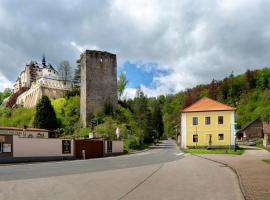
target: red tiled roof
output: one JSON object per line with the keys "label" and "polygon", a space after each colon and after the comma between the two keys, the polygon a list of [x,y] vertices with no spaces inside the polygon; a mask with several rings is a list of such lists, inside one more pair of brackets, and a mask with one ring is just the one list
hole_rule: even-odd
{"label": "red tiled roof", "polygon": [[211,99],[207,97],[204,97],[193,104],[184,109],[182,112],[195,112],[212,111],[232,111],[236,109],[234,108],[219,102]]}
{"label": "red tiled roof", "polygon": [[8,130],[21,131],[25,130],[26,131],[35,131],[46,132],[50,132],[50,131],[46,129],[33,128],[29,128],[23,129],[25,128],[10,127],[0,127],[0,130]]}

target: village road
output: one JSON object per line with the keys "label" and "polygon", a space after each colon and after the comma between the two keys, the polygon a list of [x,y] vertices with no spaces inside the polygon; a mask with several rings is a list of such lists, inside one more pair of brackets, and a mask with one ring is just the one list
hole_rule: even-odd
{"label": "village road", "polygon": [[176,147],[174,140],[165,140],[160,144],[151,148],[150,150],[144,152],[133,154],[114,157],[109,157],[93,159],[84,160],[66,161],[56,162],[38,163],[26,164],[4,165],[0,166],[0,181],[9,180],[13,180],[35,178],[73,174],[101,171],[116,169],[128,168],[132,167],[163,163],[172,161],[183,158],[183,153],[179,152]]}
{"label": "village road", "polygon": [[96,159],[83,161],[75,161],[47,163],[5,166],[0,166],[0,199],[10,200],[15,199],[25,200],[52,199],[64,199],[68,200],[79,199],[145,199],[149,200],[154,199],[200,199],[220,200],[243,199],[236,175],[231,169],[223,165],[195,156],[188,154],[183,154],[177,150],[173,141],[167,141],[158,147],[142,153],[111,158]]}

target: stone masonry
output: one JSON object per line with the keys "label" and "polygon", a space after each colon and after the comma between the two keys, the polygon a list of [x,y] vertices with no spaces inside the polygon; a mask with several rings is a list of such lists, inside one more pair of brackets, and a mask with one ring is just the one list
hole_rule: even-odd
{"label": "stone masonry", "polygon": [[116,55],[106,52],[91,50],[87,50],[81,54],[80,62],[81,68],[81,88],[80,109],[81,119],[84,127],[90,126],[91,119],[95,113],[97,109],[102,108],[108,100],[113,105],[111,106],[116,107],[117,103],[117,64]]}

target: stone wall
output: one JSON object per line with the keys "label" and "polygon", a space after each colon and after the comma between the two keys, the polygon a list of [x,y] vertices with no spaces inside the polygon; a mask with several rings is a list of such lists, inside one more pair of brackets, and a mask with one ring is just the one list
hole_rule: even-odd
{"label": "stone wall", "polygon": [[110,101],[114,108],[117,104],[117,64],[116,55],[111,53],[91,50],[86,50],[81,56],[80,62],[81,68],[81,118],[84,127],[90,126],[90,121],[96,110],[103,107],[106,101]]}
{"label": "stone wall", "polygon": [[67,82],[64,86],[63,81],[53,80],[40,79],[35,83],[32,84],[31,88],[22,94],[17,98],[17,100],[16,104],[21,105],[28,108],[33,107],[36,105],[43,95],[47,95],[50,99],[54,99],[59,98],[64,96],[65,92],[72,89],[72,85],[71,82]]}

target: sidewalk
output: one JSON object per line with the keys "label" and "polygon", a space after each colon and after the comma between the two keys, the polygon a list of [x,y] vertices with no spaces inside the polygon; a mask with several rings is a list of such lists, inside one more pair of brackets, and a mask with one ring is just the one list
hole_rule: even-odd
{"label": "sidewalk", "polygon": [[226,164],[234,169],[237,173],[239,177],[241,186],[247,200],[266,200],[270,199],[270,165],[261,161],[264,159],[270,159],[270,154],[267,150],[252,148],[248,148],[242,156],[232,155],[219,155],[215,154],[211,155],[210,154],[200,155],[202,157],[216,161]]}

